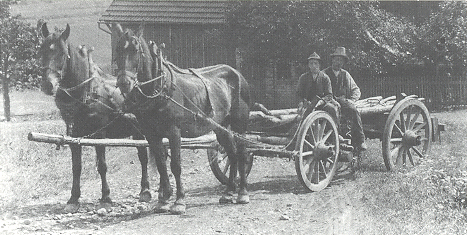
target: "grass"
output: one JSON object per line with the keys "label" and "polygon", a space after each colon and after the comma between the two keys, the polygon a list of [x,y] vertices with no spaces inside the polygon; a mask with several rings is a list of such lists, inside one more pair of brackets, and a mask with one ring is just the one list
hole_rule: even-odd
{"label": "grass", "polygon": [[[467,149],[464,142],[467,137],[467,110],[456,111],[431,114],[446,124],[446,130],[442,135],[442,143],[432,143],[430,154],[421,164],[414,168],[398,172],[375,172],[385,166],[381,162],[379,167],[364,162],[364,168],[356,182],[357,186],[363,195],[361,199],[362,204],[369,214],[368,218],[373,227],[369,230],[363,229],[362,234],[374,234],[370,230],[380,231],[376,233],[393,234],[466,234],[467,230],[466,224],[467,220],[466,199],[467,180],[466,167],[466,158]],[[380,146],[380,141],[371,142],[369,153],[366,156],[382,156],[377,153]]]}

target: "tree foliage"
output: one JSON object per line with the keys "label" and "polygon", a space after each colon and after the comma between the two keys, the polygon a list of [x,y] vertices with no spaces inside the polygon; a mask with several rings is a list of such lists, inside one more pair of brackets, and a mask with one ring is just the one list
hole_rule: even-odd
{"label": "tree foliage", "polygon": [[[347,48],[350,53],[351,59],[348,65],[350,70],[359,71],[368,74],[381,74],[394,73],[409,65],[416,66],[428,66],[435,63],[439,52],[436,48],[441,37],[445,37],[449,52],[459,52],[449,58],[458,66],[466,63],[467,59],[465,53],[466,36],[465,31],[466,21],[466,2],[432,2],[426,3],[394,2],[388,3],[368,1],[351,1],[347,2],[335,1],[240,1],[231,3],[227,16],[228,26],[224,33],[230,43],[234,43],[236,47],[243,49],[245,59],[252,62],[277,61],[304,61],[308,55],[315,51],[329,62],[329,56],[336,47],[343,46]],[[419,12],[421,16],[414,16],[414,12]]]}
{"label": "tree foliage", "polygon": [[2,56],[1,61],[6,70],[1,72],[6,72],[6,74],[1,74],[8,78],[11,86],[12,85],[18,89],[38,87],[40,83],[40,72],[41,74],[40,64],[36,56],[39,43],[39,39],[35,28],[21,20],[20,16],[12,16],[9,12],[9,8],[10,4],[14,4],[17,1],[2,1],[0,4],[0,39]]}
{"label": "tree foliage", "polygon": [[418,49],[420,54],[424,53],[424,59],[431,64],[444,63],[453,69],[452,70],[457,76],[464,74],[467,67],[467,3],[463,1],[450,1],[440,3],[440,10],[432,13],[430,19],[423,26],[419,32],[419,39],[420,41]]}

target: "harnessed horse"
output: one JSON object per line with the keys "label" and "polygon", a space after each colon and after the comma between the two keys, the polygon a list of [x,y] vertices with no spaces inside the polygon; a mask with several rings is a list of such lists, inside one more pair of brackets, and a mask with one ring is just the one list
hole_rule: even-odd
{"label": "harnessed horse", "polygon": [[[117,85],[125,96],[125,105],[130,112],[134,113],[150,146],[151,153],[155,155],[155,159],[161,180],[161,187],[156,212],[164,212],[169,211],[175,214],[181,214],[185,212],[185,192],[182,185],[181,176],[181,164],[180,151],[181,137],[196,137],[207,133],[212,130],[216,133],[218,142],[224,147],[231,162],[228,187],[225,193],[219,200],[220,204],[233,202],[233,195],[236,191],[234,180],[237,175],[237,168],[240,175],[240,182],[238,196],[236,202],[243,204],[249,202],[245,169],[246,157],[246,143],[240,140],[246,131],[248,122],[250,97],[248,85],[244,78],[238,71],[227,65],[217,65],[203,68],[187,70],[179,68],[164,59],[159,48],[154,43],[150,49],[143,36],[142,26],[136,33],[129,29],[124,32],[119,24],[113,26],[117,30],[119,38],[116,44],[116,61],[118,69]],[[167,171],[165,150],[162,141],[163,136],[168,138],[171,152],[171,170],[175,177],[177,190],[175,203],[170,207],[168,201],[173,192],[170,185]],[[233,132],[226,130],[229,126]]]}
{"label": "harnessed horse", "polygon": [[[144,137],[138,130],[134,123],[122,117],[116,111],[122,108],[123,98],[115,83],[115,78],[109,80],[105,79],[108,75],[104,74],[92,60],[88,50],[84,47],[75,48],[67,42],[70,32],[69,24],[63,33],[56,32],[51,35],[45,23],[40,27],[43,39],[40,50],[44,71],[42,85],[42,91],[49,95],[54,95],[56,104],[67,127],[66,131],[68,136],[77,137],[110,138],[121,138],[131,136],[135,139],[144,139]],[[72,155],[73,186],[66,210],[76,211],[79,207],[80,187],[80,178],[82,167],[82,153],[81,146],[73,144],[70,147]],[[110,192],[106,177],[107,167],[105,159],[105,146],[96,146],[97,167],[102,181],[102,194],[101,203],[111,203]],[[146,147],[137,147],[138,155],[142,168],[140,201],[148,201],[152,198],[149,189],[149,185],[147,167],[148,159]]]}

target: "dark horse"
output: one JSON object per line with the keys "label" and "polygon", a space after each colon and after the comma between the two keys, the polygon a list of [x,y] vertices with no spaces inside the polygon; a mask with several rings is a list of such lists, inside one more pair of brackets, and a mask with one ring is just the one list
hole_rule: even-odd
{"label": "dark horse", "polygon": [[[242,140],[248,124],[250,95],[248,84],[244,78],[238,71],[227,65],[217,65],[203,68],[187,70],[179,68],[164,59],[159,48],[153,43],[150,48],[142,35],[142,27],[135,33],[128,28],[124,33],[120,25],[115,24],[119,38],[116,44],[116,61],[118,69],[117,85],[125,96],[125,105],[136,117],[143,130],[150,147],[150,152],[155,155],[155,160],[160,176],[161,185],[156,212],[170,212],[176,214],[184,214],[186,206],[184,201],[185,195],[181,180],[181,164],[180,151],[181,137],[196,137],[207,133],[212,130],[216,133],[218,142],[224,147],[231,161],[228,186],[226,192],[219,201],[223,203],[233,202],[233,195],[237,189],[234,180],[237,175],[237,168],[240,175],[240,182],[238,196],[236,202],[242,204],[249,203],[245,170],[246,154],[246,143]],[[168,201],[172,194],[167,171],[165,149],[161,142],[164,137],[169,139],[171,161],[170,165],[176,181],[177,192],[175,204],[169,207]],[[230,127],[231,131],[226,130]]]}
{"label": "dark horse", "polygon": [[[40,49],[40,54],[44,71],[42,89],[46,94],[55,95],[55,101],[66,124],[67,135],[75,137],[110,138],[121,138],[131,136],[135,139],[144,139],[143,135],[138,130],[134,123],[115,112],[121,109],[124,100],[122,94],[116,86],[116,78],[111,79],[92,61],[88,50],[84,47],[77,48],[66,42],[71,30],[68,23],[64,33],[57,32],[50,34],[45,22],[41,27],[43,39]],[[73,184],[67,210],[75,210],[79,207],[80,187],[80,178],[82,167],[81,146],[72,144],[70,148],[72,153]],[[105,146],[97,146],[96,150],[98,171],[102,181],[102,194],[101,203],[111,203],[110,192],[106,177],[107,167],[105,159]],[[140,201],[148,201],[152,198],[149,189],[149,185],[147,167],[148,159],[146,147],[138,147],[138,155],[142,168]]]}

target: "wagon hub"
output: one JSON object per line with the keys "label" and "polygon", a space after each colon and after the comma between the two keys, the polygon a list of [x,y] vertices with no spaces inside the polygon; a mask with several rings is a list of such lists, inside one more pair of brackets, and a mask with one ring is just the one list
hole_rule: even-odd
{"label": "wagon hub", "polygon": [[314,151],[314,157],[321,160],[324,160],[328,158],[333,156],[335,154],[333,148],[330,146],[328,146],[323,143],[318,143],[315,148]]}
{"label": "wagon hub", "polygon": [[408,146],[416,146],[421,144],[421,139],[422,137],[418,135],[414,132],[410,130],[407,130],[402,137],[402,141],[403,145]]}

